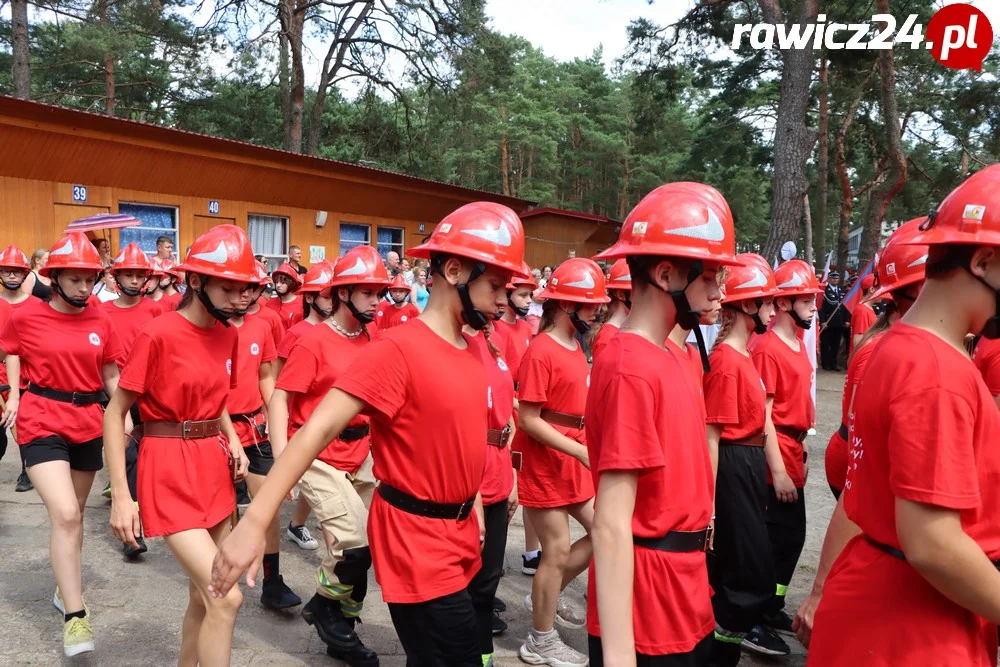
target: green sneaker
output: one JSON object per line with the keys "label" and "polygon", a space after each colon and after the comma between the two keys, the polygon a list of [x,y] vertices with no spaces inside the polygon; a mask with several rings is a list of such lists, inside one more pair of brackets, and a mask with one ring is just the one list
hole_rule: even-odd
{"label": "green sneaker", "polygon": [[89,615],[82,618],[75,617],[66,622],[64,628],[64,652],[65,656],[70,657],[86,652],[91,652],[95,650],[94,637]]}

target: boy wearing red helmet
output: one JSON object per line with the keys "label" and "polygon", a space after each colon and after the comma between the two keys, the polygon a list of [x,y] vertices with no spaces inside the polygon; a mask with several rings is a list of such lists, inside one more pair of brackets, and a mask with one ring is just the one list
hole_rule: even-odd
{"label": "boy wearing red helmet", "polygon": [[249,463],[226,407],[230,390],[237,385],[240,352],[238,331],[227,322],[245,299],[256,271],[247,233],[234,225],[219,225],[195,240],[180,268],[186,272],[187,289],[178,309],[158,317],[142,329],[124,366],[118,392],[113,395],[104,417],[104,433],[112,490],[112,529],[117,539],[135,546],[140,530],[139,515],[129,496],[125,466],[125,423],[130,407],[137,402],[142,420],[137,483],[142,525],[148,536],[162,536],[187,575],[189,596],[178,663],[187,664],[225,665],[230,661],[233,628],[243,595],[236,589],[223,598],[211,597],[206,589],[217,544],[227,532],[236,505],[233,481],[245,478]]}
{"label": "boy wearing red helmet", "polygon": [[893,233],[885,247],[878,255],[874,272],[877,286],[869,296],[869,300],[888,299],[890,303],[859,343],[849,363],[842,404],[842,424],[830,439],[825,456],[825,465],[828,482],[838,501],[830,521],[812,588],[796,615],[795,630],[803,644],[808,645],[816,608],[822,595],[823,587],[834,561],[849,540],[861,532],[846,516],[842,494],[851,465],[848,446],[854,426],[855,400],[859,386],[881,338],[909,309],[915,300],[923,284],[928,253],[927,246],[909,244],[908,240],[918,232],[924,217],[904,224]]}
{"label": "boy wearing red helmet", "polygon": [[[323,530],[334,539],[317,573],[316,592],[303,610],[303,616],[327,645],[327,654],[356,667],[378,664],[377,655],[362,643],[355,630],[366,598],[368,572],[372,562],[366,527],[375,481],[372,471],[370,418],[359,414],[322,450],[301,478],[301,500],[313,509]],[[282,452],[288,441],[304,424],[335,383],[372,339],[365,326],[372,321],[381,294],[390,281],[376,249],[366,245],[350,249],[327,274],[324,287],[313,295],[320,308],[333,313],[306,330],[290,350],[269,407],[275,451]],[[306,284],[318,284],[319,276],[306,274]]]}
{"label": "boy wearing red helmet", "polygon": [[372,503],[368,527],[375,572],[404,650],[412,663],[481,667],[482,661],[475,638],[475,617],[468,585],[479,566],[483,524],[478,492],[482,480],[486,451],[488,382],[481,360],[471,352],[461,329],[464,323],[481,330],[506,301],[506,285],[523,263],[524,233],[515,212],[498,204],[479,202],[462,206],[439,223],[428,242],[409,251],[411,256],[430,259],[436,279],[426,311],[406,326],[385,332],[362,352],[325,397],[279,459],[257,497],[220,552],[213,574],[213,595],[227,595],[240,575],[254,565],[263,528],[280,506],[280,502],[327,444],[362,411],[371,418],[375,476],[381,483]]}
{"label": "boy wearing red helmet", "polygon": [[703,184],[680,183],[661,186],[645,197],[627,217],[616,244],[598,257],[612,260],[626,258],[631,273],[633,306],[620,332],[611,339],[594,365],[585,416],[590,465],[597,489],[593,534],[594,558],[589,582],[588,621],[592,665],[638,662],[642,664],[704,665],[710,659],[714,624],[705,554],[710,544],[714,483],[700,393],[678,378],[689,372],[689,359],[664,346],[676,323],[693,330],[698,325],[700,314],[722,298],[716,276],[722,265],[736,263],[732,213],[719,192]]}
{"label": "boy wearing red helmet", "polygon": [[378,309],[374,323],[374,328],[378,331],[383,331],[400,325],[419,316],[420,311],[414,304],[406,302],[411,290],[402,274],[396,274],[388,288],[388,294],[392,304],[383,302]]}
{"label": "boy wearing red helmet", "polygon": [[631,278],[627,264],[623,258],[614,263],[610,270],[607,285],[608,294],[611,299],[604,322],[596,327],[591,348],[592,360],[596,362],[599,354],[610,339],[616,334],[627,317],[631,306],[630,294],[631,290]]}
{"label": "boy wearing red helmet", "polygon": [[272,277],[276,298],[268,299],[265,307],[273,310],[279,315],[285,331],[302,318],[302,295],[298,293],[303,281],[299,272],[288,263],[284,263],[272,273]]}
{"label": "boy wearing red helmet", "polygon": [[500,319],[496,320],[495,325],[496,330],[503,333],[508,341],[505,358],[516,386],[518,379],[518,371],[521,359],[524,355],[533,336],[530,324],[524,319],[527,315],[533,292],[538,286],[530,276],[530,269],[525,263],[520,270],[525,277],[515,276],[507,286],[507,304]]}
{"label": "boy wearing red helmet", "polygon": [[874,271],[861,278],[859,299],[851,315],[851,323],[850,330],[851,338],[850,353],[855,349],[863,336],[876,321],[876,313],[869,303],[875,280]]}
{"label": "boy wearing red helmet", "polygon": [[813,268],[802,260],[794,259],[783,263],[774,272],[777,289],[775,296],[776,311],[773,324],[767,332],[754,337],[749,348],[767,394],[766,434],[768,442],[777,444],[781,456],[768,456],[768,525],[776,577],[775,596],[763,615],[763,623],[755,628],[744,641],[744,647],[763,653],[773,644],[777,645],[773,631],[791,632],[791,618],[783,611],[787,590],[807,535],[804,492],[808,454],[805,444],[807,433],[815,422],[815,410],[810,391],[814,372],[807,349],[798,333],[811,327],[816,310],[816,295],[823,293]]}
{"label": "boy wearing red helmet", "polygon": [[50,252],[50,260],[40,272],[51,279],[53,298],[51,303],[36,302],[12,314],[0,335],[0,356],[17,355],[29,380],[16,419],[27,471],[49,514],[52,527],[50,558],[57,585],[54,603],[64,614],[64,652],[67,657],[94,650],[94,638],[90,618],[82,599],[83,511],[96,471],[102,468],[101,403],[117,390],[119,375],[117,363],[123,349],[111,322],[101,308],[86,307],[98,276],[104,269],[98,252],[84,233],[74,232],[60,239]]}
{"label": "boy wearing red helmet", "polygon": [[[1000,338],[1000,216],[1000,166],[994,165],[977,172],[952,192],[906,242],[929,246],[924,287],[904,317],[879,341],[856,396],[852,436],[852,465],[843,497],[847,516],[863,533],[848,543],[824,584],[811,641],[809,665],[887,665],[924,663],[930,655],[937,664],[992,666],[997,660],[997,624],[1000,619],[1000,575],[995,564],[1000,555],[1000,528],[995,517],[1000,491],[995,481],[1000,473],[1000,414],[990,393],[963,346],[968,333],[980,333],[988,339]],[[842,641],[846,627],[850,627],[851,642]]]}

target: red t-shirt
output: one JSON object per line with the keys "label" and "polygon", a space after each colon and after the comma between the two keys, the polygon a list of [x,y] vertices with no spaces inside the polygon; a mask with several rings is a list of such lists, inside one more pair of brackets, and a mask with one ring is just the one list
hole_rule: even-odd
{"label": "red t-shirt", "polygon": [[115,300],[103,303],[100,307],[108,316],[114,326],[122,345],[124,354],[119,360],[119,369],[123,366],[141,329],[152,320],[163,313],[163,301],[155,302],[145,299],[140,299],[138,303],[131,307],[123,307],[116,305],[120,300]]}
{"label": "red t-shirt", "polygon": [[279,298],[275,297],[267,300],[265,308],[272,310],[278,315],[282,323],[284,331],[288,329],[297,322],[303,320],[303,313],[302,296],[297,293],[292,300],[288,302],[284,302]]}
{"label": "red t-shirt", "polygon": [[[383,333],[363,351],[335,386],[367,403],[366,413],[371,416],[374,469],[376,479],[418,498],[439,503],[461,503],[475,497],[480,487],[485,469],[488,383],[483,363],[470,348],[458,349],[436,334],[418,318],[407,325]],[[478,521],[473,513],[463,521],[426,518],[391,507],[377,492],[371,506],[368,528],[376,575],[385,602],[402,603],[422,602],[464,590],[481,565]]]}
{"label": "red t-shirt", "polygon": [[600,353],[615,334],[619,332],[619,327],[611,324],[605,323],[600,329],[594,339],[591,348],[592,360],[595,364]]}
{"label": "red t-shirt", "polygon": [[380,302],[376,314],[374,322],[374,326],[377,331],[381,331],[398,326],[418,317],[420,313],[419,309],[413,304],[407,303],[400,307],[384,302]]}
{"label": "red t-shirt", "polygon": [[[850,468],[844,495],[846,513],[871,539],[899,548],[894,501],[898,498],[957,511],[964,530],[992,560],[1000,557],[1000,484],[1000,414],[980,375],[963,353],[930,332],[901,323],[895,324],[879,342],[857,393]],[[853,539],[836,562],[826,582],[810,648],[809,665],[882,665],[927,664],[929,655],[935,665],[996,666],[997,627],[945,598],[905,561],[879,551],[861,538]]]}
{"label": "red t-shirt", "polygon": [[[513,403],[515,394],[512,376],[503,353],[507,345],[503,344],[503,337],[495,330],[491,337],[491,341],[501,354],[500,358],[495,358],[489,348],[483,335],[469,336],[470,346],[479,357],[486,369],[489,386],[487,407],[489,412],[488,429],[502,429],[507,426],[513,413]],[[485,470],[480,490],[484,505],[490,505],[507,500],[512,490],[514,482],[510,448],[488,445],[486,449],[486,459]]]}
{"label": "red t-shirt", "polygon": [[[263,400],[260,389],[260,369],[263,364],[271,362],[277,357],[269,325],[258,318],[244,319],[243,326],[231,326],[237,330],[239,350],[234,383],[227,399],[227,408],[230,416],[255,412],[263,407]],[[261,415],[253,419],[233,418],[234,429],[245,447],[257,444],[262,439],[255,431],[255,426],[264,422]]]}
{"label": "red t-shirt", "polygon": [[875,322],[877,317],[873,309],[867,304],[858,303],[853,310],[850,329],[851,341],[850,349],[853,350],[853,344],[854,336],[861,335],[868,331]]}
{"label": "red t-shirt", "polygon": [[219,418],[227,402],[229,391],[237,382],[231,368],[239,366],[238,328],[217,323],[208,329],[197,326],[174,310],[155,319],[139,333],[122,371],[119,386],[140,394],[137,400],[142,421],[158,421],[181,422],[188,420],[199,421]]}
{"label": "red t-shirt", "polygon": [[992,340],[981,337],[976,346],[973,357],[973,362],[981,374],[990,392],[994,396],[1000,395],[1000,339]]}
{"label": "red t-shirt", "polygon": [[[590,379],[590,370],[582,349],[569,350],[545,333],[541,333],[532,341],[521,362],[518,391],[519,401],[541,404],[541,408],[578,416],[584,416]],[[519,502],[524,506],[543,508],[563,507],[585,501],[594,496],[593,481],[589,471],[575,458],[532,439],[521,428],[516,435],[518,443],[514,448],[523,453],[523,463],[518,479]],[[584,430],[549,424],[566,437],[585,445],[586,441]]]}
{"label": "red t-shirt", "polygon": [[[292,437],[304,424],[338,379],[354,361],[370,341],[367,335],[348,338],[336,332],[328,324],[319,324],[306,331],[291,350],[278,378],[276,387],[290,393],[288,438]],[[320,460],[344,472],[355,473],[360,469],[371,450],[371,439],[369,435],[362,439],[346,442],[335,439],[317,456]],[[366,426],[370,421],[366,415],[358,415],[348,424],[349,428]]]}
{"label": "red t-shirt", "polygon": [[[10,303],[3,299],[0,299],[0,331],[2,331],[4,326],[14,311],[13,307]],[[4,363],[0,363],[0,384],[7,384],[8,380],[5,361]],[[7,395],[8,394],[4,393],[3,396],[6,401]]]}
{"label": "red t-shirt", "polygon": [[[864,345],[853,352],[847,371],[842,402],[842,425],[848,427],[849,431],[854,427],[849,413],[851,398],[864,375],[875,348],[875,344],[883,334],[877,334],[866,341]],[[831,437],[824,455],[824,460],[828,483],[835,488],[842,490],[845,487],[848,463],[848,441],[841,436],[838,429]]]}
{"label": "red t-shirt", "polygon": [[[0,347],[5,353],[19,356],[23,373],[40,387],[71,392],[95,392],[103,390],[102,368],[107,363],[117,363],[123,352],[121,343],[110,320],[102,309],[88,307],[76,314],[61,313],[47,303],[39,301],[13,312],[0,334]],[[102,437],[103,410],[98,403],[78,406],[23,391],[16,419],[19,442],[24,445],[48,436],[57,436],[70,444],[79,444]]]}
{"label": "red t-shirt", "polygon": [[[772,419],[775,426],[783,426],[803,431],[810,429],[815,421],[815,410],[811,397],[811,385],[814,372],[805,346],[800,340],[798,352],[791,348],[771,330],[764,334],[756,336],[751,340],[750,349],[753,361],[763,381],[768,396],[773,396]],[[796,487],[803,488],[805,481],[803,444],[779,432],[777,438],[786,470]],[[772,481],[768,470],[768,483]]]}
{"label": "red t-shirt", "polygon": [[503,320],[498,320],[495,324],[496,330],[505,332],[508,342],[505,357],[506,362],[510,369],[514,382],[518,383],[520,363],[533,337],[531,326],[526,320],[519,318],[511,325]]}
{"label": "red t-shirt", "polygon": [[[674,379],[684,370],[685,359],[659,348],[638,335],[627,333],[614,336],[593,368],[593,386],[587,401],[586,420],[587,441],[595,487],[599,484],[600,475],[610,470],[639,473],[631,534],[642,537],[660,537],[672,530],[689,531],[704,530],[710,523],[713,508],[714,484],[704,422],[700,417],[700,398]],[[714,618],[704,552],[672,553],[638,547],[634,548],[633,620],[636,652],[655,656],[689,651],[714,630]],[[590,634],[600,636],[595,576],[589,578],[587,629]]]}
{"label": "red t-shirt", "polygon": [[277,348],[277,357],[283,359],[287,359],[292,349],[299,340],[313,329],[314,324],[307,320],[301,320],[288,329],[278,343]]}
{"label": "red t-shirt", "polygon": [[259,318],[267,323],[272,333],[273,340],[276,346],[282,341],[286,332],[284,324],[276,309],[265,307],[261,304],[255,313],[249,313],[244,317],[248,320],[255,318]]}
{"label": "red t-shirt", "polygon": [[716,347],[710,357],[711,369],[704,379],[704,388],[707,417],[707,423],[722,426],[721,439],[737,441],[764,433],[766,417],[766,393],[764,384],[750,356],[745,356],[730,345],[723,343]]}
{"label": "red t-shirt", "polygon": [[678,354],[681,361],[685,362],[682,366],[690,390],[699,397],[698,405],[703,419],[707,424],[704,396],[704,368],[698,347],[690,343],[685,343],[682,348],[668,338],[665,342],[665,350]]}
{"label": "red t-shirt", "polygon": [[[28,297],[19,303],[11,303],[1,298],[0,299],[3,303],[7,304],[15,311],[34,303],[41,303],[42,300],[32,295],[28,295]],[[20,371],[20,386],[23,390],[28,384],[26,369],[22,363]],[[8,384],[8,379],[6,368],[6,361],[0,367],[0,384]]]}
{"label": "red t-shirt", "polygon": [[168,312],[177,309],[183,297],[182,293],[179,291],[173,294],[164,294],[159,303],[162,305],[164,312]]}

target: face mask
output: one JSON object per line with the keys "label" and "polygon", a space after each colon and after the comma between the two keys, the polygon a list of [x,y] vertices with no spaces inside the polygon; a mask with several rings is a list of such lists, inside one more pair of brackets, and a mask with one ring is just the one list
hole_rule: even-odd
{"label": "face mask", "polygon": [[767,324],[763,322],[760,316],[760,309],[764,303],[760,300],[756,300],[755,303],[757,307],[757,311],[751,315],[754,323],[754,333],[759,335],[767,332]]}
{"label": "face mask", "polygon": [[[489,321],[486,315],[475,307],[471,299],[468,288],[471,283],[486,273],[486,265],[478,262],[474,267],[468,280],[464,283],[457,285],[456,289],[463,307],[462,316],[464,323],[476,330],[484,330]],[[439,273],[441,273],[439,264],[437,268]]]}
{"label": "face mask", "polygon": [[7,280],[2,281],[3,287],[11,291],[15,291],[19,290],[24,281],[26,276],[22,276],[17,282],[11,282],[5,281]]}
{"label": "face mask", "polygon": [[195,292],[197,296],[210,315],[225,326],[229,327],[230,325],[228,321],[232,316],[236,315],[236,311],[225,311],[217,308],[211,300],[206,291],[208,281],[208,277],[203,277],[202,285],[200,289]]}
{"label": "face mask", "polygon": [[392,303],[399,304],[404,303],[406,300],[408,295],[404,295],[403,297],[398,299],[394,296],[393,297],[392,292],[390,292],[390,299],[394,302]]}
{"label": "face mask", "polygon": [[359,323],[366,324],[373,322],[374,316],[360,311],[353,303],[353,286],[347,286],[348,294],[348,299],[346,303],[351,313]]}
{"label": "face mask", "polygon": [[140,296],[143,292],[143,286],[141,286],[137,289],[133,289],[125,287],[115,276],[115,282],[118,288],[121,293],[127,296],[132,297]]}
{"label": "face mask", "polygon": [[578,317],[579,305],[573,312],[569,314],[570,319],[578,333],[584,335],[588,333],[591,327],[592,326]]}
{"label": "face mask", "polygon": [[973,277],[994,293],[995,303],[995,309],[994,313],[986,322],[980,334],[983,337],[991,340],[1000,338],[1000,290],[992,286],[983,278],[973,273],[967,265],[963,268]]}

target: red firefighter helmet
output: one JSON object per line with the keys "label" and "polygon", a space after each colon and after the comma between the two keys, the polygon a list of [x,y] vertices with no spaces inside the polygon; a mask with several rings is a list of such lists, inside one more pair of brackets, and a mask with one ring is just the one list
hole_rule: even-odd
{"label": "red firefighter helmet", "polygon": [[459,208],[447,216],[439,223],[428,241],[410,250],[408,254],[413,257],[429,259],[432,253],[441,253],[469,259],[508,270],[519,276],[523,270],[524,234],[521,220],[513,210],[500,204],[489,202],[473,202]]}
{"label": "red firefighter helmet", "polygon": [[57,242],[49,252],[49,259],[45,267],[38,271],[43,276],[50,276],[51,271],[69,269],[92,270],[96,272],[104,271],[104,267],[98,252],[84,232],[70,232]]}
{"label": "red firefighter helmet", "polygon": [[538,299],[549,299],[561,301],[590,304],[608,303],[610,299],[607,294],[605,277],[599,266],[592,260],[585,258],[573,258],[565,261],[554,270],[544,290],[538,295]]}
{"label": "red firefighter helmet", "polygon": [[1000,165],[994,164],[979,171],[955,188],[929,216],[923,219],[918,233],[910,237],[906,242],[915,245],[932,245],[955,244],[1000,246]]}
{"label": "red firefighter helmet", "polygon": [[152,272],[152,266],[149,258],[136,242],[128,244],[119,254],[114,260],[111,271],[113,272],[129,270],[135,270],[148,272]]}
{"label": "red firefighter helmet", "polygon": [[218,225],[196,239],[182,264],[172,268],[181,271],[246,283],[255,281],[256,266],[250,242],[245,231],[234,225]]}
{"label": "red firefighter helmet", "polygon": [[400,273],[395,276],[391,281],[388,289],[393,290],[402,289],[409,290],[410,286],[406,282],[405,277]]}
{"label": "red firefighter helmet", "polygon": [[698,183],[671,183],[657,188],[643,198],[629,214],[624,223],[616,243],[596,257],[603,259],[617,259],[635,255],[648,255],[697,259],[727,264],[735,264],[735,239],[732,213],[722,194],[710,186]]}
{"label": "red firefighter helmet", "polygon": [[291,279],[293,282],[291,289],[293,291],[301,287],[303,283],[303,277],[287,262],[280,265],[272,274],[272,280],[278,275],[283,275]]}
{"label": "red firefighter helmet", "polygon": [[912,242],[915,237],[922,234],[920,227],[927,218],[918,218],[903,224],[893,232],[883,249],[878,253],[875,265],[875,291],[864,300],[870,302],[882,298],[894,291],[924,280],[929,247],[925,245],[913,245]]}
{"label": "red firefighter helmet", "polygon": [[12,268],[17,269],[30,270],[30,264],[27,257],[17,246],[12,244],[0,252],[0,268]]}
{"label": "red firefighter helmet", "polygon": [[807,263],[800,259],[792,259],[781,264],[774,272],[774,278],[777,288],[775,297],[785,297],[821,294],[823,290],[820,285],[814,269]]}
{"label": "red firefighter helmet", "polygon": [[736,256],[742,264],[729,267],[724,286],[724,294],[723,303],[731,303],[745,300],[766,298],[774,296],[778,290],[774,274],[764,258],[757,254],[751,253],[744,253]]}
{"label": "red firefighter helmet", "polygon": [[303,277],[303,284],[299,291],[303,293],[319,293],[330,287],[333,280],[333,271],[328,262],[324,261],[316,264],[309,269]]}
{"label": "red firefighter helmet", "polygon": [[609,274],[610,277],[606,284],[607,290],[631,290],[631,279],[630,270],[624,258],[616,261],[611,268]]}
{"label": "red firefighter helmet", "polygon": [[330,287],[353,285],[369,285],[380,288],[388,287],[390,281],[381,257],[374,247],[367,245],[363,245],[353,248],[337,261]]}

